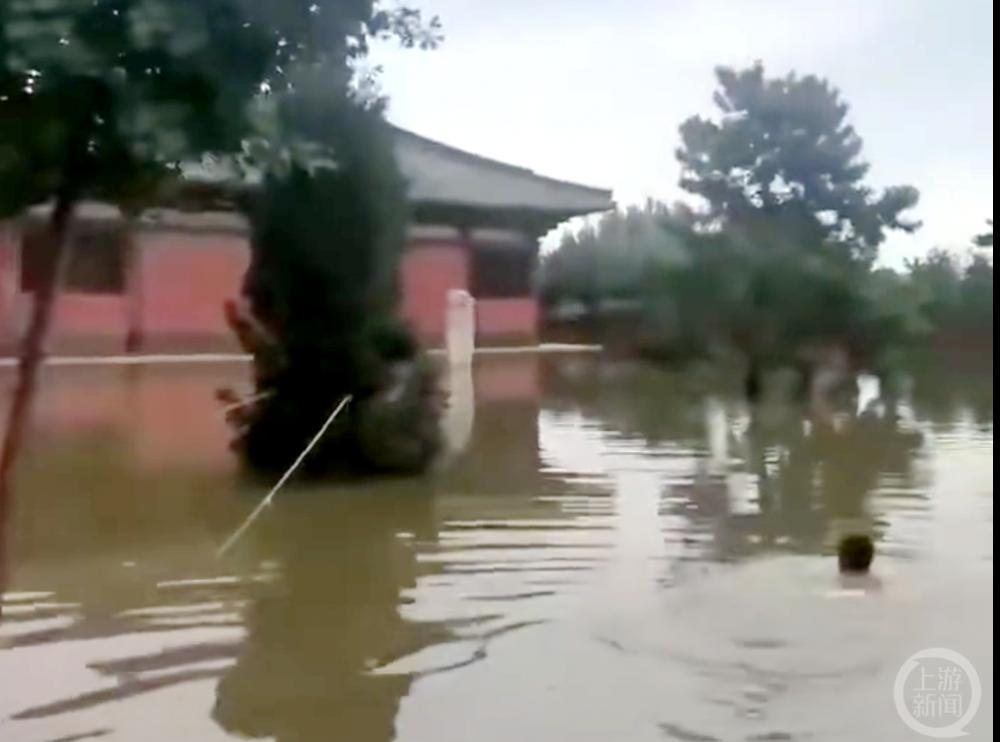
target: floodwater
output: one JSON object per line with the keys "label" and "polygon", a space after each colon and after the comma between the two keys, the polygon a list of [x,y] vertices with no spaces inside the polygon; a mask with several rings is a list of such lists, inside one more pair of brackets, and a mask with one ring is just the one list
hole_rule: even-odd
{"label": "floodwater", "polygon": [[[290,486],[222,559],[215,554],[269,486],[242,478],[226,446],[228,434],[212,394],[217,387],[244,380],[241,364],[47,369],[29,449],[21,463],[16,500],[0,530],[0,740],[8,741],[237,739],[463,742],[525,740],[676,741],[913,740],[892,706],[893,679],[905,659],[921,648],[948,647],[969,657],[983,682],[983,705],[968,728],[972,739],[993,739],[993,369],[917,375],[891,394],[862,378],[857,396],[813,412],[775,398],[754,411],[701,378],[583,355],[477,358],[474,374],[452,377],[447,454],[439,469],[421,480]],[[831,549],[840,533],[869,532],[878,542],[872,579],[841,583]],[[8,369],[0,378],[7,399],[12,378]]]}

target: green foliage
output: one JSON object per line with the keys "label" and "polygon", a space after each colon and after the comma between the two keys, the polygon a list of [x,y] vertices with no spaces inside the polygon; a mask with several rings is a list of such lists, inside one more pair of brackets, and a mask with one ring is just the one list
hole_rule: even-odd
{"label": "green foliage", "polygon": [[[296,165],[287,173],[270,173],[246,207],[252,228],[251,263],[243,286],[255,318],[279,340],[285,362],[279,379],[270,379],[265,386],[277,388],[284,395],[313,397],[304,403],[321,414],[347,392],[358,393],[358,379],[371,379],[370,369],[365,368],[368,322],[393,308],[387,291],[402,245],[405,220],[403,183],[393,161],[389,134],[379,114],[346,104],[336,117],[331,117],[328,137],[335,148],[346,155],[334,166],[318,166],[310,172]],[[382,346],[399,347],[399,343],[379,342]],[[379,339],[388,334],[380,328]]]}
{"label": "green foliage", "polygon": [[287,124],[300,131],[314,125],[325,146],[338,155],[335,161],[314,163],[309,169],[293,163],[287,171],[269,171],[261,188],[246,205],[252,228],[252,258],[246,289],[258,318],[282,334],[289,346],[297,346],[300,337],[310,344],[318,333],[315,322],[326,323],[331,316],[339,317],[345,326],[355,328],[369,313],[392,308],[395,270],[402,247],[407,216],[403,180],[396,167],[390,132],[380,114],[343,98],[319,97],[310,98],[300,91],[283,111]]}
{"label": "green foliage", "polygon": [[[849,348],[859,362],[870,362],[893,332],[916,328],[915,324],[893,316],[878,304],[892,292],[885,276],[870,269],[888,230],[914,231],[919,225],[904,215],[919,199],[915,187],[893,186],[878,193],[864,181],[869,166],[861,159],[862,140],[847,120],[848,107],[829,83],[814,76],[766,78],[762,64],[744,70],[716,69],[719,88],[713,96],[721,115],[715,120],[693,117],[681,124],[682,146],[676,154],[682,165],[682,187],[705,201],[689,240],[697,261],[706,240],[742,278],[721,322],[728,330],[728,341],[756,362],[793,360],[811,347],[834,345]],[[687,314],[700,312],[696,305]]]}
{"label": "green foliage", "polygon": [[61,192],[126,199],[147,189],[153,181],[181,159],[206,150],[233,150],[248,132],[246,119],[239,115],[275,61],[275,40],[261,29],[243,28],[244,17],[237,2],[192,0],[94,3],[84,0],[13,0],[0,8],[0,207],[9,214]]}
{"label": "green foliage", "polygon": [[[919,225],[904,215],[917,201],[917,190],[907,185],[878,192],[866,184],[861,139],[847,121],[847,106],[828,82],[811,76],[768,79],[760,64],[744,71],[718,69],[717,119],[691,118],[681,126],[682,148],[676,153],[683,167],[681,185],[703,201],[699,210],[653,204],[607,215],[592,226],[565,237],[557,250],[546,257],[541,275],[543,296],[553,317],[569,302],[584,306],[592,316],[607,317],[613,309],[627,313],[628,321],[612,326],[615,341],[623,328],[642,349],[663,356],[687,359],[736,351],[755,365],[807,363],[825,348],[843,348],[856,364],[880,369],[897,350],[949,328],[992,327],[992,264],[977,253],[963,270],[947,253],[933,252],[925,260],[912,262],[906,275],[872,266],[888,229],[914,230]],[[991,244],[992,233],[976,238],[979,244]]]}
{"label": "green foliage", "polygon": [[989,329],[989,336],[992,341],[993,299],[993,263],[985,256],[975,252],[963,271],[961,297],[961,322],[967,327],[975,329]]}
{"label": "green foliage", "polygon": [[566,232],[557,250],[543,257],[539,271],[543,301],[549,306],[569,302],[577,302],[592,312],[597,311],[601,302],[618,299],[635,299],[637,290],[642,286],[646,277],[660,265],[687,260],[686,251],[670,230],[669,224],[674,217],[664,205],[650,201],[643,207],[633,207],[623,211],[613,211],[604,215],[595,223],[586,225],[576,233]]}
{"label": "green foliage", "polygon": [[394,34],[405,44],[432,45],[438,36],[436,20],[425,30],[416,10],[381,10],[366,0],[19,0],[0,3],[0,214],[10,214],[60,193],[129,202],[144,196],[183,161],[199,159],[204,153],[240,153],[248,140],[261,136],[259,109],[267,91],[286,88],[298,68],[324,68],[330,96],[341,97],[350,86],[352,61],[365,54],[370,38]]}
{"label": "green foliage", "polygon": [[954,315],[961,299],[961,288],[962,278],[960,266],[952,255],[944,250],[937,248],[931,250],[926,257],[908,260],[906,266],[924,312],[933,323],[942,324],[950,321]]}
{"label": "green foliage", "polygon": [[971,252],[964,264],[954,255],[944,250],[934,248],[923,258],[913,259],[907,262],[909,277],[922,312],[939,336],[960,336],[964,338],[971,334],[992,340],[993,288],[993,265],[989,258],[981,252]]}
{"label": "green foliage", "polygon": [[[311,173],[295,166],[287,175],[270,175],[248,210],[252,222],[253,250],[245,288],[254,316],[276,340],[281,361],[258,375],[257,392],[266,395],[239,418],[237,445],[254,468],[281,469],[288,465],[343,396],[351,393],[354,401],[314,453],[307,467],[317,473],[348,470],[413,471],[425,467],[438,448],[434,375],[422,359],[408,330],[396,322],[392,291],[404,232],[404,187],[392,159],[387,128],[377,114],[357,109],[350,111],[351,124],[332,127],[342,151],[354,153],[334,167],[319,167]],[[268,354],[259,354],[258,371],[265,367]]]}
{"label": "green foliage", "polygon": [[[382,101],[359,94],[349,83],[330,88],[330,68],[343,83],[349,79],[350,57],[296,70],[290,87],[274,92],[267,108],[260,109],[277,142],[297,145],[291,150],[256,141],[256,161],[266,164],[263,184],[245,203],[252,229],[252,256],[244,288],[254,320],[274,342],[254,351],[258,358],[257,391],[262,399],[244,409],[237,421],[237,446],[254,468],[282,469],[295,457],[344,395],[352,394],[353,403],[310,458],[309,467],[315,472],[352,470],[411,471],[425,467],[438,447],[434,377],[407,329],[395,321],[397,272],[408,220],[404,183],[395,161],[391,132],[382,117]],[[409,36],[418,33],[407,25]]]}
{"label": "green foliage", "polygon": [[743,71],[718,67],[716,74],[720,87],[713,96],[721,115],[717,121],[693,116],[680,126],[682,145],[676,154],[683,167],[681,186],[708,202],[701,220],[703,225],[742,230],[744,238],[760,247],[777,243],[821,243],[842,248],[851,258],[873,261],[887,229],[915,230],[919,225],[903,214],[919,200],[917,190],[910,186],[895,186],[878,193],[863,182],[869,166],[861,159],[862,140],[846,120],[848,107],[828,82],[810,75],[801,78],[792,73],[782,78],[766,78],[760,63]]}
{"label": "green foliage", "polygon": [[989,231],[976,235],[973,240],[974,246],[992,249],[993,245],[993,220],[989,219],[987,222],[989,227]]}
{"label": "green foliage", "polygon": [[[991,342],[993,268],[987,254],[973,251],[964,262],[944,250],[932,250],[925,258],[908,261],[905,272],[884,268],[873,269],[857,261],[837,261],[804,249],[797,253],[783,246],[757,252],[725,231],[704,232],[691,227],[689,211],[652,205],[631,214],[658,214],[658,230],[621,232],[622,215],[603,219],[592,228],[564,238],[558,249],[546,257],[540,278],[550,320],[559,317],[567,304],[589,307],[599,326],[609,322],[612,333],[605,341],[621,340],[620,328],[647,353],[681,360],[738,350],[763,362],[797,363],[802,352],[828,342],[847,348],[858,362],[878,368],[909,345],[956,332]],[[617,313],[626,315],[623,323],[609,321]],[[598,272],[615,277],[606,281]]]}

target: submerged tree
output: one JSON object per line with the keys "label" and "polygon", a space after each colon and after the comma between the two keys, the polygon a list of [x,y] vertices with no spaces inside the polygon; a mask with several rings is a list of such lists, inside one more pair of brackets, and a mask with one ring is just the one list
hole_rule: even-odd
{"label": "submerged tree", "polygon": [[[407,328],[397,320],[396,287],[407,218],[404,183],[395,160],[392,132],[383,117],[383,101],[368,88],[358,88],[354,74],[357,46],[346,45],[339,58],[326,57],[320,64],[300,66],[287,87],[274,93],[268,118],[280,141],[306,142],[290,159],[265,147],[269,160],[261,185],[250,192],[244,204],[251,226],[251,261],[243,286],[246,308],[230,307],[230,321],[256,359],[255,395],[229,415],[237,431],[235,445],[252,468],[283,469],[296,458],[341,400],[349,394],[353,400],[307,461],[307,471],[418,471],[427,465],[438,448],[436,379]],[[435,44],[436,28],[408,25],[400,37],[407,44],[418,38],[422,47]]]}
{"label": "submerged tree", "polygon": [[[732,318],[733,339],[755,365],[796,352],[811,343],[834,341],[847,343],[864,335],[856,332],[859,319],[868,313],[865,283],[871,276],[871,266],[888,230],[914,231],[919,225],[904,214],[917,203],[918,193],[912,186],[894,186],[878,192],[864,182],[869,167],[861,158],[862,140],[847,121],[848,106],[828,82],[813,76],[766,78],[762,64],[744,70],[716,69],[719,88],[713,97],[721,115],[714,120],[694,116],[681,125],[682,146],[676,152],[683,169],[681,186],[704,200],[705,208],[699,212],[695,240],[702,239],[725,251],[734,271],[734,289],[744,297],[734,305],[740,316]],[[876,348],[854,348],[863,355],[870,355]]]}
{"label": "submerged tree", "polygon": [[283,469],[297,456],[345,394],[354,399],[307,461],[310,471],[351,470],[412,471],[424,468],[438,447],[435,379],[408,330],[396,320],[395,286],[406,221],[403,182],[395,163],[390,132],[379,111],[324,95],[307,105],[311,114],[327,121],[326,139],[339,159],[333,164],[294,165],[286,172],[268,173],[260,189],[248,197],[252,257],[243,288],[249,311],[232,316],[255,358],[256,386],[252,402],[241,406],[231,417],[238,431],[236,444],[251,467]]}
{"label": "submerged tree", "polygon": [[[911,186],[893,186],[878,193],[864,182],[869,166],[861,158],[862,140],[846,119],[849,108],[829,82],[810,75],[801,78],[792,73],[782,78],[765,78],[761,63],[744,70],[717,68],[716,75],[720,86],[713,98],[722,115],[717,121],[692,116],[680,126],[682,145],[676,153],[683,168],[681,184],[687,191],[703,197],[708,206],[702,217],[702,224],[747,230],[749,239],[758,238],[754,227],[762,229],[760,248],[767,249],[776,238],[792,242],[810,239],[868,262],[874,259],[888,229],[914,230],[920,225],[903,214],[917,203],[918,191]],[[780,218],[780,233],[773,225]]]}

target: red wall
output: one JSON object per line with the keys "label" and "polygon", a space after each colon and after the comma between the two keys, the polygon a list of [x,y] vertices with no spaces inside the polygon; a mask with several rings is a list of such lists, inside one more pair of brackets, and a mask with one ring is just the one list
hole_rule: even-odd
{"label": "red wall", "polygon": [[520,342],[531,343],[537,341],[538,313],[538,303],[534,296],[525,297],[494,299],[476,299],[476,326],[477,344],[488,344],[492,341]]}
{"label": "red wall", "polygon": [[[134,255],[126,295],[62,294],[56,309],[50,349],[56,352],[122,353],[130,330],[139,332],[139,352],[184,352],[238,350],[235,339],[224,320],[223,301],[238,294],[249,257],[245,235],[237,232],[213,232],[142,230],[133,235]],[[463,241],[420,241],[412,242],[404,256],[401,271],[401,312],[425,344],[440,345],[444,340],[447,296],[449,289],[470,289],[470,253]],[[504,299],[476,299],[477,345],[534,342],[537,336],[538,307],[534,296]],[[17,231],[13,226],[0,224],[0,352],[11,352],[26,323],[32,298],[18,290]]]}
{"label": "red wall", "polygon": [[[443,341],[445,330],[445,315],[448,291],[455,288],[470,290],[470,256],[467,248],[461,243],[416,242],[409,247],[404,257],[402,268],[402,306],[403,316],[426,343],[439,344]],[[488,299],[476,297],[476,325],[477,345],[517,342],[531,343],[537,341],[538,305],[534,296]]]}
{"label": "red wall", "polygon": [[[125,341],[128,330],[128,297],[120,295],[104,295],[62,291],[57,297],[49,337],[49,348],[62,352],[92,351],[106,353],[121,353],[125,348]],[[14,349],[26,326],[33,304],[32,295],[20,291],[19,260],[18,247],[21,235],[12,225],[0,226],[0,348],[8,352]]]}
{"label": "red wall", "polygon": [[[127,297],[120,295],[104,295],[68,292],[62,292],[57,296],[53,321],[52,337],[54,341],[66,341],[77,336],[104,337],[111,341],[119,341],[123,344],[128,329],[127,312]],[[23,312],[22,318],[25,319],[32,303],[31,298],[22,294]]]}
{"label": "red wall", "polygon": [[447,292],[452,289],[469,289],[469,263],[467,249],[460,243],[440,243],[418,242],[409,247],[404,257],[401,268],[402,308],[403,317],[409,322],[420,338],[430,343],[438,344],[443,340],[445,329],[445,313],[447,301]]}
{"label": "red wall", "polygon": [[161,345],[174,349],[194,350],[220,343],[231,344],[233,336],[224,319],[223,304],[226,299],[237,296],[249,258],[245,235],[234,233],[147,232],[138,234],[135,240],[139,257],[137,283],[139,313],[144,349],[156,349]]}

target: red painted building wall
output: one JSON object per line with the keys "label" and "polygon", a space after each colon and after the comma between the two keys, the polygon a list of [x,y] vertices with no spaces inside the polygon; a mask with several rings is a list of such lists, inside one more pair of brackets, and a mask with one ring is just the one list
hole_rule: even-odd
{"label": "red painted building wall", "polygon": [[[84,351],[94,348],[108,352],[121,351],[124,347],[129,328],[127,296],[115,295],[96,295],[73,292],[60,293],[56,301],[51,333],[51,342],[65,350],[74,351]],[[18,298],[18,310],[19,326],[26,326],[33,301],[31,295],[21,293]]]}
{"label": "red painted building wall", "polygon": [[401,310],[404,317],[423,341],[432,344],[441,344],[445,333],[445,315],[448,291],[454,289],[469,290],[469,268],[468,249],[460,242],[416,242],[410,246],[404,256],[401,268]]}
{"label": "red painted building wall", "polygon": [[531,343],[537,341],[538,313],[538,302],[534,296],[509,298],[479,298],[476,302],[476,329],[477,343],[485,345],[503,343]]}
{"label": "red painted building wall", "polygon": [[[237,351],[236,340],[223,319],[222,302],[238,294],[249,257],[245,233],[233,230],[184,230],[155,228],[141,228],[132,234],[125,290],[120,293],[97,294],[63,291],[56,309],[49,350],[58,353],[121,353],[130,349],[148,353]],[[470,290],[472,249],[465,240],[457,239],[419,239],[410,244],[401,266],[401,313],[425,344],[440,345],[444,340],[447,296],[451,289]],[[31,311],[32,295],[20,290],[19,235],[16,225],[0,225],[0,353],[12,353]],[[533,296],[507,298],[476,297],[477,345],[534,342],[539,310]]]}
{"label": "red painted building wall", "polygon": [[236,349],[236,341],[225,321],[222,309],[223,302],[238,295],[249,258],[245,235],[237,233],[186,233],[149,231],[139,233],[136,238],[138,260],[134,286],[138,308],[138,325],[143,349],[148,352],[164,352],[181,348],[187,351]]}
{"label": "red painted building wall", "polygon": [[[68,290],[60,292],[55,305],[49,339],[49,347],[65,353],[85,352],[106,353],[121,352],[124,348],[129,326],[128,296],[123,294],[99,294],[81,293]],[[21,291],[20,280],[20,257],[21,231],[14,225],[8,224],[0,228],[0,352],[9,353],[13,351],[27,324],[33,301],[32,294]]]}

